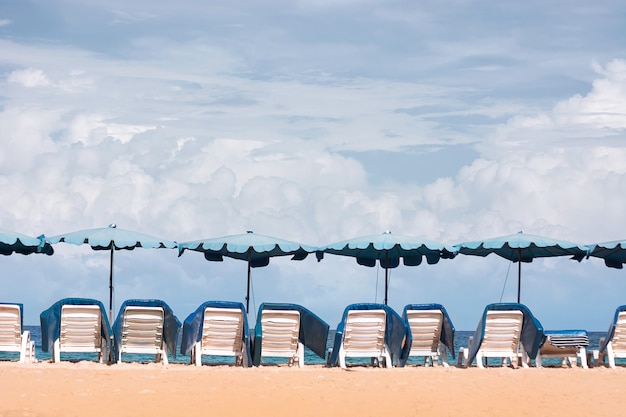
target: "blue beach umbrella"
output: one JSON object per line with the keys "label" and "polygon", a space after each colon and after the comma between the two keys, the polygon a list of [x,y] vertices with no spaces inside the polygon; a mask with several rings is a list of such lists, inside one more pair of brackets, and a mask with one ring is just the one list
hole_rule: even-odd
{"label": "blue beach umbrella", "polygon": [[479,256],[484,257],[492,253],[504,258],[512,262],[518,262],[518,285],[517,302],[520,303],[521,281],[521,262],[530,263],[534,258],[565,256],[572,256],[572,259],[580,261],[588,254],[589,247],[567,241],[523,233],[521,231],[515,234],[487,239],[485,240],[464,242],[454,246],[460,254]]}
{"label": "blue beach umbrella", "polygon": [[178,245],[173,241],[160,239],[156,237],[139,232],[116,228],[116,224],[112,224],[107,227],[103,228],[88,229],[76,231],[45,238],[46,242],[53,244],[61,242],[77,245],[88,244],[94,250],[110,250],[110,263],[109,286],[110,291],[109,316],[111,323],[113,318],[113,271],[114,251],[123,249],[128,250],[132,250],[137,247],[148,248],[161,248],[174,249]]}
{"label": "blue beach umbrella", "polygon": [[248,262],[247,277],[246,311],[249,311],[249,306],[251,275],[251,268],[267,266],[271,257],[286,256],[292,256],[291,260],[304,260],[310,252],[314,252],[317,248],[298,243],[247,231],[248,233],[179,243],[179,256],[183,254],[186,249],[204,253],[205,260],[223,262],[223,256]]}
{"label": "blue beach umbrella", "polygon": [[396,268],[402,259],[405,266],[419,266],[425,257],[428,264],[436,264],[441,259],[453,259],[456,254],[455,248],[421,238],[392,234],[389,230],[381,234],[359,237],[338,242],[319,248],[317,254],[318,260],[322,259],[324,253],[345,256],[354,257],[359,265],[374,267],[377,261],[385,270],[385,295],[384,304],[387,305],[388,301],[389,269]]}
{"label": "blue beach umbrella", "polygon": [[52,255],[54,251],[50,244],[44,241],[43,237],[37,238],[0,228],[0,254],[5,255],[9,255],[16,253],[27,255],[33,253],[42,253],[48,255]]}
{"label": "blue beach umbrella", "polygon": [[606,242],[588,245],[590,249],[589,256],[591,256],[604,259],[605,265],[612,268],[621,269],[623,268],[623,264],[626,263],[626,240]]}

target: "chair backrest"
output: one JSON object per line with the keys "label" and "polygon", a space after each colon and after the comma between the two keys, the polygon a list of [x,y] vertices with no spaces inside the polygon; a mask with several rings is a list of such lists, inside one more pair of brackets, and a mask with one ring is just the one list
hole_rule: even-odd
{"label": "chair backrest", "polygon": [[437,352],[441,335],[443,320],[443,314],[441,310],[436,309],[430,310],[407,310],[406,312],[408,323],[410,327],[412,335],[412,342],[410,355],[419,356]]}
{"label": "chair backrest", "polygon": [[386,312],[380,308],[373,310],[350,310],[347,315],[344,325],[343,348],[346,355],[351,356],[372,356],[377,355],[383,351],[385,341],[386,319]]}
{"label": "chair backrest", "polygon": [[502,353],[504,355],[517,352],[522,330],[523,320],[523,313],[518,310],[491,310],[487,312],[484,336],[480,349],[484,352]]}
{"label": "chair backrest", "polygon": [[292,357],[297,354],[299,343],[300,313],[296,310],[279,310],[263,309],[261,315],[262,342],[261,345],[261,356]]}
{"label": "chair backrest", "polygon": [[616,322],[614,332],[611,342],[613,351],[620,353],[626,352],[626,311],[623,311],[618,314],[617,324]]}
{"label": "chair backrest", "polygon": [[21,347],[21,313],[19,305],[11,304],[0,304],[0,350],[5,351],[19,351]]}
{"label": "chair backrest", "polygon": [[153,353],[157,354],[161,352],[163,339],[164,315],[164,310],[160,307],[132,306],[126,306],[124,312],[124,316],[121,345],[121,351],[129,353]]}
{"label": "chair backrest", "polygon": [[60,349],[66,351],[70,351],[74,350],[78,351],[99,349],[101,346],[101,311],[99,306],[95,305],[63,305],[61,310],[60,331]]}
{"label": "chair backrest", "polygon": [[220,355],[231,355],[241,353],[243,349],[244,313],[241,309],[227,308],[207,307],[204,312],[204,318],[201,341],[202,351],[207,354]]}

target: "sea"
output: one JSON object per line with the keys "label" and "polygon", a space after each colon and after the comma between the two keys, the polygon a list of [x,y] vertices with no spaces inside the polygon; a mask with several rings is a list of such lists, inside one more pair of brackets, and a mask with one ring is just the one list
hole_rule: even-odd
{"label": "sea", "polygon": [[[43,352],[41,346],[41,330],[39,326],[23,326],[31,332],[31,340],[35,341],[36,351],[36,358],[43,361],[50,360],[52,352]],[[75,361],[97,361],[97,353],[63,353],[60,360]],[[455,356],[461,347],[467,347],[469,338],[473,335],[473,331],[457,331],[455,333]],[[125,362],[154,362],[154,355],[126,354],[121,358]],[[180,336],[179,338],[175,358],[170,351],[168,358],[171,363],[181,363],[186,364],[190,363],[190,355],[180,355]],[[305,364],[326,364],[328,358],[321,358],[305,347]],[[588,350],[598,349],[600,338],[606,336],[606,332],[588,332],[589,342]],[[234,364],[234,358],[228,357],[211,357],[203,356],[203,362],[223,364]],[[19,353],[7,352],[0,352],[0,360],[15,360],[19,358]],[[282,358],[264,358],[264,363],[282,364],[287,361]],[[334,341],[334,330],[330,330],[327,342],[327,350],[332,349]],[[549,359],[544,359],[544,366],[559,365],[559,359]],[[408,365],[415,365],[423,363],[423,359],[417,358],[409,358]],[[448,352],[448,361],[451,366],[456,365],[457,359],[452,357],[452,352]],[[349,363],[359,364],[368,362],[362,359],[350,359]],[[626,360],[617,359],[616,362],[626,364]]]}

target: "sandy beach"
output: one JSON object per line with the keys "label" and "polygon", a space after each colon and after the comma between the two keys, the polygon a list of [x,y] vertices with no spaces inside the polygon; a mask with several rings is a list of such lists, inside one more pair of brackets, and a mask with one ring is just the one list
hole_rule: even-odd
{"label": "sandy beach", "polygon": [[484,369],[433,368],[417,367],[386,369],[355,367],[345,370],[317,365],[301,369],[282,366],[268,366],[246,369],[229,366],[204,366],[200,368],[179,364],[162,365],[130,363],[108,366],[90,362],[52,364],[47,362],[21,365],[13,362],[1,362],[0,370],[0,416],[88,416],[110,415],[121,416],[189,416],[193,415],[236,416],[252,415],[261,416],[411,416],[415,415],[466,416],[581,416],[619,414],[626,408],[626,369],[593,368],[588,370],[563,368],[523,369],[497,368]]}

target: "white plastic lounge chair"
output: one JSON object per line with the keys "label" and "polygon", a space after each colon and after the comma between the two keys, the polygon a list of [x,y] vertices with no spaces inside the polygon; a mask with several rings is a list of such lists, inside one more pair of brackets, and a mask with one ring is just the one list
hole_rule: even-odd
{"label": "white plastic lounge chair", "polygon": [[200,367],[202,363],[201,359],[202,355],[235,356],[237,365],[248,366],[248,355],[246,351],[246,347],[243,341],[244,321],[244,313],[241,309],[235,308],[229,308],[207,307],[204,312],[204,319],[201,340],[194,344],[191,353],[191,362]]}
{"label": "white plastic lounge chair", "polygon": [[[608,360],[608,363],[611,368],[616,368],[615,359],[618,358],[626,358],[626,311],[620,311],[614,326],[613,338],[607,343],[605,352],[600,353],[597,351],[593,351],[594,363],[604,364],[605,356]],[[606,338],[601,338],[599,344],[601,348],[605,344]]]}
{"label": "white plastic lounge chair", "polygon": [[[521,353],[521,362],[523,367],[528,367],[528,360],[525,352],[523,348],[520,344],[520,340],[523,322],[523,313],[518,310],[491,310],[487,312],[484,333],[484,337],[476,356],[476,363],[479,368],[484,368],[483,359],[493,357],[502,359],[502,366],[505,366],[507,359],[510,365],[517,368]],[[470,337],[468,348],[462,348],[459,353],[459,361],[461,365],[465,367],[469,366],[469,352],[471,349],[474,337]]]}
{"label": "white plastic lounge chair", "polygon": [[284,357],[289,358],[289,366],[297,363],[299,367],[304,367],[304,346],[299,341],[300,313],[295,310],[278,310],[264,309],[261,314],[262,337],[261,344],[261,361],[263,357]]}
{"label": "white plastic lounge chair", "polygon": [[60,356],[61,352],[91,352],[98,353],[98,359],[101,364],[107,355],[107,351],[108,341],[101,336],[101,310],[99,306],[95,305],[63,305],[61,309],[60,330],[60,337],[54,341],[52,357],[52,362],[60,362]]}
{"label": "white plastic lounge chair", "polygon": [[574,333],[568,334],[565,332],[545,332],[546,340],[539,350],[535,361],[536,367],[541,368],[543,359],[550,358],[560,358],[562,366],[569,362],[570,367],[576,367],[579,359],[582,369],[588,369],[587,359],[587,355],[585,346],[588,346],[588,337],[585,332],[578,334]]}
{"label": "white plastic lounge chair", "polygon": [[119,345],[118,358],[118,362],[122,362],[122,353],[154,354],[156,362],[162,362],[164,365],[168,365],[167,347],[163,338],[164,318],[164,310],[160,307],[134,306],[126,306],[124,310],[122,336]]}
{"label": "white plastic lounge chair", "polygon": [[388,348],[385,343],[386,317],[386,312],[381,309],[375,309],[373,310],[350,310],[347,314],[344,326],[344,334],[338,354],[339,363],[341,368],[346,368],[346,363],[345,359],[348,357],[371,357],[373,362],[384,363],[387,368],[392,368],[392,363]]}
{"label": "white plastic lounge chair", "polygon": [[440,360],[444,367],[448,367],[447,357],[444,344],[440,343],[443,321],[443,312],[438,309],[430,310],[406,310],[407,319],[412,335],[412,342],[409,356],[418,357],[424,357],[425,364],[436,365]]}
{"label": "white plastic lounge chair", "polygon": [[20,306],[15,304],[0,304],[0,351],[11,352],[19,352],[20,356],[19,363],[25,363],[27,359],[32,363],[35,359],[35,348],[34,343],[30,338],[30,332],[27,330],[22,331],[22,323]]}

